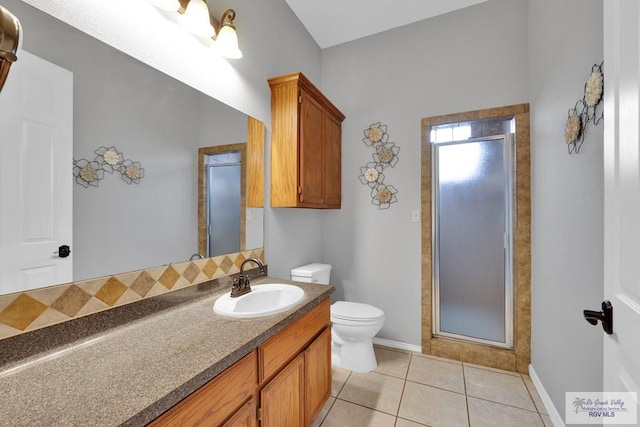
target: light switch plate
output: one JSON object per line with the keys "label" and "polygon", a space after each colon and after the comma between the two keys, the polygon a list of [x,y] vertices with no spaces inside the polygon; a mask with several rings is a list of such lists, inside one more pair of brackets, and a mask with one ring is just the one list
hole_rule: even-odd
{"label": "light switch plate", "polygon": [[418,209],[413,209],[411,212],[411,218],[412,222],[417,223],[415,222],[420,222],[420,210]]}

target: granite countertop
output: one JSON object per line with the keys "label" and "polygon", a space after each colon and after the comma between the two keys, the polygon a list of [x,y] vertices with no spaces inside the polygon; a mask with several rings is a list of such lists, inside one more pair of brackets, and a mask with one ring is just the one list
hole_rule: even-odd
{"label": "granite countertop", "polygon": [[301,315],[316,305],[333,291],[333,286],[307,284],[280,279],[264,278],[251,284],[274,283],[296,284],[306,292],[303,300],[291,309],[282,313],[253,319],[235,319],[216,315],[212,309],[214,301],[221,295],[230,291],[228,287],[214,289],[204,295],[198,295],[188,301],[105,331],[0,368],[0,426],[111,426],[116,425],[139,426],[145,425],[240,359]]}

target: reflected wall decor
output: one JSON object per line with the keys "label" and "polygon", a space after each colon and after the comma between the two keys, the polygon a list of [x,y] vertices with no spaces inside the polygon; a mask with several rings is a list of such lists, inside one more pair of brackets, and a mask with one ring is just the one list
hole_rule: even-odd
{"label": "reflected wall decor", "polygon": [[367,185],[371,188],[371,203],[381,209],[388,209],[392,203],[398,202],[396,195],[398,191],[393,185],[385,184],[385,176],[382,172],[388,167],[395,167],[399,160],[398,155],[400,148],[396,146],[394,142],[389,142],[389,135],[387,132],[387,126],[378,122],[371,125],[364,130],[365,138],[362,140],[366,146],[373,148],[375,151],[372,155],[373,161],[360,168],[360,172],[359,179],[362,184]]}
{"label": "reflected wall decor", "polygon": [[136,162],[124,158],[123,154],[117,150],[114,146],[106,147],[101,146],[94,152],[96,156],[92,162],[86,159],[73,160],[73,173],[76,183],[86,188],[90,186],[98,187],[99,183],[104,177],[105,172],[112,174],[116,172],[120,173],[122,180],[129,184],[139,184],[144,175],[144,170],[141,166],[140,162]]}

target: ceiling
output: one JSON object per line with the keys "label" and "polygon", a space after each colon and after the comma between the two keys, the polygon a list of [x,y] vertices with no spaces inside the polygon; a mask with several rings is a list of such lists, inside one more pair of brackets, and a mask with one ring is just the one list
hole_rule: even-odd
{"label": "ceiling", "polygon": [[304,0],[285,0],[321,48],[329,47],[405,25],[483,2],[488,0],[324,0],[320,1]]}

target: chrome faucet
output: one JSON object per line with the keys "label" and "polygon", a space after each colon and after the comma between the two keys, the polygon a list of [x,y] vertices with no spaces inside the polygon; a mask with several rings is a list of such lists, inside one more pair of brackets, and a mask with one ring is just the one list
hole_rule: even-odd
{"label": "chrome faucet", "polygon": [[246,263],[251,262],[255,263],[260,268],[260,272],[264,274],[265,272],[265,267],[263,263],[259,260],[255,258],[248,258],[241,264],[240,269],[240,274],[238,278],[233,281],[231,293],[232,298],[238,297],[247,293],[251,292],[250,283],[250,279],[248,275],[244,274],[244,268]]}
{"label": "chrome faucet", "polygon": [[205,258],[202,254],[198,253],[194,253],[190,258],[189,260],[191,261],[195,259],[203,259]]}

